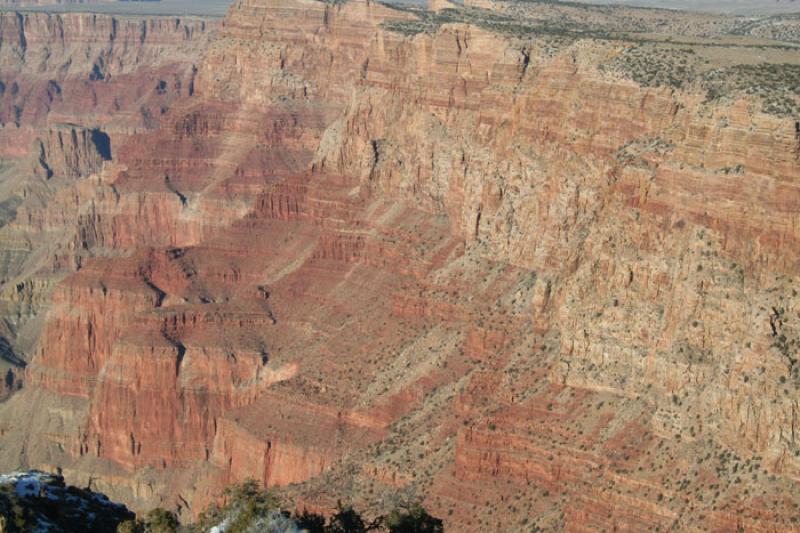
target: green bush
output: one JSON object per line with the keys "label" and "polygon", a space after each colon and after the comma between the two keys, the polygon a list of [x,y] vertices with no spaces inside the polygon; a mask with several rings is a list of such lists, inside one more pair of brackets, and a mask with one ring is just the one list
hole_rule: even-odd
{"label": "green bush", "polygon": [[156,508],[147,513],[143,521],[144,525],[143,529],[144,533],[173,533],[177,532],[179,525],[177,517],[174,513],[161,508]]}
{"label": "green bush", "polygon": [[308,532],[309,533],[325,533],[325,519],[322,515],[311,513],[304,509],[303,513],[296,517],[297,524],[300,529]]}
{"label": "green bush", "polygon": [[[418,503],[409,504],[398,507],[387,516],[378,516],[370,520],[363,517],[353,506],[339,502],[335,513],[326,518],[321,515],[305,511],[293,515],[281,509],[280,502],[274,494],[261,488],[257,482],[250,480],[242,484],[229,487],[224,493],[222,506],[213,505],[203,513],[197,523],[185,526],[185,530],[205,533],[215,526],[225,523],[225,533],[242,533],[252,531],[280,531],[297,529],[310,533],[367,533],[373,531],[387,531],[391,533],[443,533],[443,521],[432,516]],[[118,533],[172,533],[178,531],[179,525],[175,515],[162,509],[155,509],[138,521],[127,521],[119,526]]]}
{"label": "green bush", "polygon": [[139,521],[135,520],[128,520],[121,523],[117,528],[117,533],[144,533],[144,528],[143,524]]}
{"label": "green bush", "polygon": [[386,520],[386,525],[391,533],[442,533],[444,530],[442,520],[431,516],[419,503],[411,505],[408,509],[397,509],[391,512]]}

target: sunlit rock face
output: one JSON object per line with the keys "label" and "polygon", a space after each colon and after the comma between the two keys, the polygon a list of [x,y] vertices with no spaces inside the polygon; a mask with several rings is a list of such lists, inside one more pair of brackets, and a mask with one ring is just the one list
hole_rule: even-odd
{"label": "sunlit rock face", "polygon": [[[772,530],[789,526],[797,504],[796,371],[800,142],[796,121],[763,114],[752,101],[709,102],[700,94],[645,86],[597,69],[598,58],[616,54],[615,42],[578,40],[557,50],[458,23],[410,36],[387,30],[384,23],[412,16],[366,0],[333,5],[309,0],[243,0],[234,5],[199,66],[157,122],[123,132],[119,114],[109,114],[110,162],[87,130],[34,130],[53,174],[78,175],[43,207],[27,206],[11,225],[32,233],[61,231],[63,246],[41,258],[59,276],[47,294],[47,311],[24,371],[25,387],[2,406],[4,462],[62,466],[69,479],[95,478],[98,487],[141,509],[159,503],[196,515],[219,487],[251,477],[269,486],[285,487],[295,501],[325,509],[344,491],[378,509],[383,494],[413,490],[454,530],[492,530],[530,525],[571,530],[678,528]],[[154,24],[166,50],[200,30]],[[125,76],[131,58],[123,58],[108,83]],[[27,426],[10,420],[26,414]]]}

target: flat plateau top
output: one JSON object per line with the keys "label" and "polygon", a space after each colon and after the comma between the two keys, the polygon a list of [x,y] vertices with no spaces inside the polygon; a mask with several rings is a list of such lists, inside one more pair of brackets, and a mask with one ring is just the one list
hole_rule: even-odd
{"label": "flat plateau top", "polygon": [[800,13],[800,1],[796,0],[574,0],[581,3],[604,5],[614,4],[641,7],[675,9],[691,11],[701,11],[742,15],[768,15],[782,13]]}
{"label": "flat plateau top", "polygon": [[3,6],[0,10],[29,11],[40,11],[60,13],[67,12],[85,12],[122,15],[195,16],[224,17],[233,0],[161,0],[159,1],[122,1],[48,5],[16,5]]}
{"label": "flat plateau top", "polygon": [[[84,12],[133,15],[187,15],[221,17],[226,15],[227,11],[233,0],[170,0],[148,1],[109,1],[100,0],[95,2],[47,5],[25,5],[24,1],[17,5],[3,5],[0,10],[12,10],[62,12]],[[616,5],[712,12],[743,15],[768,15],[782,13],[800,13],[800,0],[571,0],[579,3],[601,5]],[[387,0],[392,3],[403,4],[424,4],[426,0]],[[462,0],[455,0],[455,4],[460,4]]]}

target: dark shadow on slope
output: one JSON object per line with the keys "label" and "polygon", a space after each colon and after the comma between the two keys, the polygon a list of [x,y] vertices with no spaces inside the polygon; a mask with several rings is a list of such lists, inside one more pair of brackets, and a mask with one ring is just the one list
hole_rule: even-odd
{"label": "dark shadow on slope", "polygon": [[93,129],[91,132],[91,139],[101,157],[106,161],[110,161],[112,158],[111,142],[110,137],[106,133],[99,129]]}
{"label": "dark shadow on slope", "polygon": [[15,354],[13,348],[9,342],[5,337],[0,336],[0,359],[5,361],[18,368],[24,368],[28,363]]}

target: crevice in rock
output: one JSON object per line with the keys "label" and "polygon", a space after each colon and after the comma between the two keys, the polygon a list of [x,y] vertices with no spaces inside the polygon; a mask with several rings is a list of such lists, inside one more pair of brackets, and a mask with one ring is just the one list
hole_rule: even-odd
{"label": "crevice in rock", "polygon": [[18,368],[24,368],[27,366],[27,362],[20,358],[14,351],[9,341],[4,337],[0,336],[0,359],[5,361]]}
{"label": "crevice in rock", "polygon": [[798,358],[795,356],[796,352],[797,340],[788,338],[783,326],[784,326],[785,309],[781,307],[780,308],[772,307],[772,312],[769,316],[769,321],[772,333],[773,341],[772,346],[777,349],[787,361],[788,369],[791,376],[797,371]]}
{"label": "crevice in rock", "polygon": [[522,48],[521,52],[523,56],[523,66],[521,75],[520,80],[524,79],[531,61],[530,52],[527,48]]}
{"label": "crevice in rock", "polygon": [[18,22],[19,36],[19,45],[23,55],[27,49],[27,39],[25,33],[25,16],[21,13],[16,13],[17,18]]}
{"label": "crevice in rock", "polygon": [[94,64],[91,71],[89,75],[89,81],[104,81],[105,77],[101,68],[98,64]]}
{"label": "crevice in rock", "polygon": [[268,300],[270,297],[270,293],[268,287],[262,285],[258,287],[259,294],[262,300],[263,306],[266,314],[271,321],[273,325],[277,324],[277,319],[274,315],[273,311],[269,305]]}
{"label": "crevice in rock", "polygon": [[182,205],[185,206],[187,205],[187,197],[178,190],[172,183],[168,175],[164,179],[166,188],[171,192],[175,194],[180,200]]}
{"label": "crevice in rock", "polygon": [[47,87],[47,94],[49,103],[53,103],[57,99],[61,100],[62,90],[58,82],[54,80],[49,80]]}
{"label": "crevice in rock", "polygon": [[372,181],[374,177],[379,161],[380,157],[379,140],[371,140],[372,156],[372,163],[369,176],[370,181]]}
{"label": "crevice in rock", "polygon": [[175,347],[178,353],[177,354],[175,366],[175,373],[176,377],[180,375],[181,368],[186,352],[186,348],[181,341],[173,337],[168,333],[164,330],[162,330],[162,337],[174,347]]}
{"label": "crevice in rock", "polygon": [[110,161],[112,158],[111,141],[109,135],[97,128],[91,130],[91,140],[100,155],[104,161]]}
{"label": "crevice in rock", "polygon": [[45,172],[45,176],[48,180],[52,178],[55,173],[49,165],[47,158],[47,154],[45,149],[44,144],[41,140],[37,139],[37,141],[39,152],[38,162],[41,167]]}
{"label": "crevice in rock", "polygon": [[143,276],[142,280],[148,287],[156,293],[156,301],[154,305],[155,308],[161,307],[163,301],[166,296],[166,293],[153,283],[147,276]]}
{"label": "crevice in rock", "polygon": [[192,67],[192,73],[189,81],[188,86],[187,92],[190,97],[194,95],[195,87],[195,82],[198,71],[198,69],[194,64]]}

